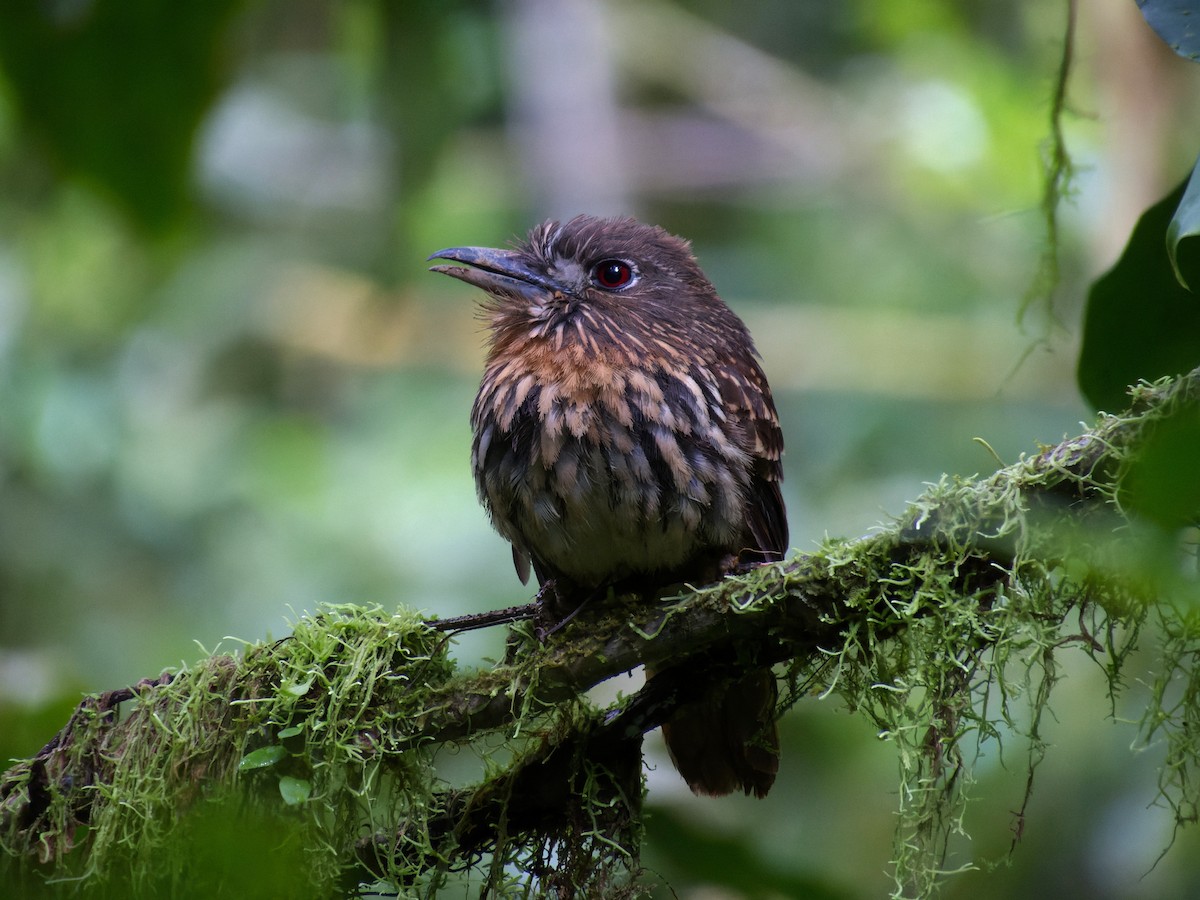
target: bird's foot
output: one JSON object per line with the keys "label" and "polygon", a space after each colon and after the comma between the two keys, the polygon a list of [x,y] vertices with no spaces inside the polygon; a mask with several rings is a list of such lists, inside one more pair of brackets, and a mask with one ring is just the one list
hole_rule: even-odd
{"label": "bird's foot", "polygon": [[554,579],[548,579],[541,587],[534,599],[539,611],[534,623],[535,636],[542,642],[565,627],[595,598],[597,592],[592,592],[584,596],[582,600],[578,600],[578,594],[572,597],[563,595]]}

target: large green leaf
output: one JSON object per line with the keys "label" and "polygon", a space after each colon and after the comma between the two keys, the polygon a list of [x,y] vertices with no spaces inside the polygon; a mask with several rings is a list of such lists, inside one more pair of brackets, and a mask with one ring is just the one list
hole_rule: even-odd
{"label": "large green leaf", "polygon": [[220,84],[222,35],[240,0],[169,1],[159,0],[98,0],[64,3],[0,0],[0,64],[24,123],[37,133],[62,168],[111,194],[143,229],[156,230],[171,224],[186,204],[190,162],[194,135]]}
{"label": "large green leaf", "polygon": [[1138,5],[1146,21],[1161,38],[1178,54],[1186,58],[1194,60],[1200,56],[1200,0],[1138,0]]}
{"label": "large green leaf", "polygon": [[[1077,381],[1086,399],[1096,408],[1116,411],[1126,406],[1126,388],[1139,380],[1184,373],[1200,364],[1200,298],[1186,289],[1176,276],[1168,254],[1166,235],[1186,190],[1183,183],[1142,215],[1118,263],[1094,283],[1088,295]],[[1194,241],[1181,236],[1176,258],[1181,274],[1189,283],[1200,284],[1200,258]]]}

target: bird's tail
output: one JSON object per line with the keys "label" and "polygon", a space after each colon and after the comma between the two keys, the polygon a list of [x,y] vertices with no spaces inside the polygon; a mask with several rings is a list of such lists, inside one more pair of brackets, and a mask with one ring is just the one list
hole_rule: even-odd
{"label": "bird's tail", "polygon": [[774,781],[779,767],[780,746],[774,711],[778,695],[777,681],[769,668],[751,670],[734,680],[717,683],[697,700],[682,707],[662,729],[672,762],[694,793],[715,796],[725,795],[740,790],[761,798],[766,796]]}

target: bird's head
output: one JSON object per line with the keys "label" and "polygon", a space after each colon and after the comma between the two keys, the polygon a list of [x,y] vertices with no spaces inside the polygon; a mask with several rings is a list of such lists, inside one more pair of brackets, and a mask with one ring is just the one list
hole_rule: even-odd
{"label": "bird's head", "polygon": [[435,265],[431,268],[481,288],[488,296],[485,306],[496,339],[510,330],[531,337],[603,348],[619,344],[648,347],[676,344],[682,338],[713,340],[724,330],[742,331],[743,326],[724,305],[696,261],[687,242],[659,228],[628,218],[602,218],[580,215],[563,224],[552,220],[536,227],[513,249],[459,247],[442,250],[429,257],[461,265]]}

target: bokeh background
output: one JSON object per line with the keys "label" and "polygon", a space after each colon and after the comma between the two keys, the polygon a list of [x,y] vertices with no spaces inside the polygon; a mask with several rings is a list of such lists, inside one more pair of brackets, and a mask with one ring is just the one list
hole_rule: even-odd
{"label": "bokeh background", "polygon": [[[1073,381],[1086,285],[1115,260],[1138,215],[1187,173],[1197,144],[1197,72],[1153,37],[1130,0],[1081,3],[1064,131],[1076,171],[1059,216],[1058,281],[1048,295],[1042,165],[1068,13],[1065,2],[962,0],[753,0],[507,0],[223,0],[191,5],[148,0],[3,0],[0,4],[0,758],[30,755],[60,726],[81,692],[118,687],[238,642],[286,634],[294,617],[327,601],[409,606],[445,616],[525,602],[507,551],[477,505],[470,473],[468,412],[482,363],[482,336],[470,288],[425,273],[427,254],[457,244],[501,245],[542,219],[584,212],[634,214],[690,238],[706,272],[755,334],[785,424],[787,496],[794,546],[865,533],[943,474],[978,474],[1076,431],[1092,417]],[[1200,893],[1194,829],[1177,835],[1156,797],[1156,748],[1134,747],[1137,685],[1114,710],[1099,665],[1064,653],[1048,753],[1011,859],[1027,751],[1019,742],[983,748],[964,840],[948,863],[981,867],[947,880],[946,897],[1189,897]],[[687,794],[652,737],[647,864],[684,899],[886,896],[897,784],[891,747],[831,699],[811,698],[784,720],[784,773],[769,800],[698,800]],[[467,666],[501,654],[502,634],[475,633],[458,642]]]}

